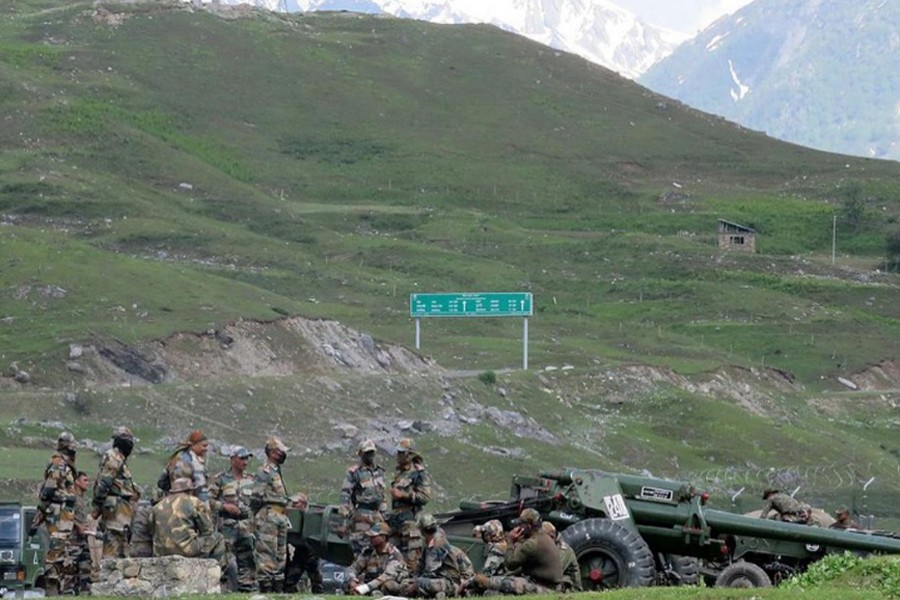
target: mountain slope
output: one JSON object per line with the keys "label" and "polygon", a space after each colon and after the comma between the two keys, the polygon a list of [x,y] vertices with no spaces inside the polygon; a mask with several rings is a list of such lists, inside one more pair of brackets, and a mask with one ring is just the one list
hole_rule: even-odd
{"label": "mountain slope", "polygon": [[732,15],[720,20],[644,74],[639,81],[657,92],[779,138],[825,150],[882,158],[900,159],[900,123],[897,97],[900,90],[900,4],[875,0],[840,2],[758,0]]}

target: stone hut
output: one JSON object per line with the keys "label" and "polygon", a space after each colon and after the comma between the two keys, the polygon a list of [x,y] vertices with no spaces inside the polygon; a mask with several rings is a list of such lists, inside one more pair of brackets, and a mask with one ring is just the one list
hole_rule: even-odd
{"label": "stone hut", "polygon": [[756,253],[756,232],[752,228],[722,219],[718,219],[718,245],[720,249],[728,250],[732,249],[750,253]]}

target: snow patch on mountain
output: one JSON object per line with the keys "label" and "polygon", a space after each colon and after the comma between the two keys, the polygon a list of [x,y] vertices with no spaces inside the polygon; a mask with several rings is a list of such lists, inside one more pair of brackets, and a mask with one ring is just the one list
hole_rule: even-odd
{"label": "snow patch on mountain", "polygon": [[731,97],[736,102],[741,100],[750,92],[750,88],[742,82],[736,71],[733,61],[729,58],[728,62],[731,78],[736,87],[731,90]]}

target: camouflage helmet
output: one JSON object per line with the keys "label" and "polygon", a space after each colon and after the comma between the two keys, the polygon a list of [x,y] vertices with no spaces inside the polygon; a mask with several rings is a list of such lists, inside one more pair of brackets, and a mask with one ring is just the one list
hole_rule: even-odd
{"label": "camouflage helmet", "polygon": [[194,483],[192,479],[184,477],[181,477],[174,480],[171,485],[169,492],[171,494],[189,491],[191,491],[195,489]]}
{"label": "camouflage helmet", "polygon": [[375,442],[371,439],[363,439],[359,444],[357,454],[361,455],[367,452],[375,452],[376,448]]}
{"label": "camouflage helmet", "polygon": [[437,528],[437,522],[435,518],[432,514],[428,513],[421,513],[417,519],[418,523],[418,527],[423,530],[433,530]]}
{"label": "camouflage helmet", "polygon": [[61,450],[75,451],[77,448],[77,443],[75,438],[73,434],[69,432],[63,432],[59,434],[57,441],[57,450],[63,451]]}
{"label": "camouflage helmet", "polygon": [[375,522],[365,534],[370,537],[383,536],[388,536],[390,533],[390,529],[386,523],[382,522]]}
{"label": "camouflage helmet", "polygon": [[267,440],[265,448],[267,450],[265,451],[278,450],[286,454],[290,451],[290,448],[286,446],[280,438],[276,436],[272,436]]}
{"label": "camouflage helmet", "polygon": [[849,516],[849,509],[843,506],[838,508],[835,512],[835,516],[840,517]]}
{"label": "camouflage helmet", "polygon": [[493,542],[502,540],[504,532],[502,523],[498,519],[493,519],[480,526],[481,534],[483,538],[487,541]]}
{"label": "camouflage helmet", "polygon": [[548,534],[550,535],[550,537],[555,539],[557,536],[557,529],[552,523],[548,521],[544,521],[541,525],[542,529]]}
{"label": "camouflage helmet", "polygon": [[535,509],[531,508],[526,508],[521,512],[518,520],[520,524],[528,524],[534,526],[539,526],[542,521],[540,514]]}
{"label": "camouflage helmet", "polygon": [[398,443],[396,450],[397,453],[407,453],[411,455],[418,455],[416,448],[415,442],[410,438],[402,438]]}
{"label": "camouflage helmet", "polygon": [[133,440],[134,436],[131,430],[127,427],[123,426],[119,426],[113,430],[112,439],[120,439],[120,438]]}

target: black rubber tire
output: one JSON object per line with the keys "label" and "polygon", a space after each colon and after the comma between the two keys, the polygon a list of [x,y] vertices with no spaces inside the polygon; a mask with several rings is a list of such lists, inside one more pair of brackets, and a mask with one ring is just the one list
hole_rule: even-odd
{"label": "black rubber tire", "polygon": [[715,587],[748,588],[767,588],[772,587],[772,583],[769,577],[763,569],[755,564],[741,560],[731,564],[724,568],[715,580]]}
{"label": "black rubber tire", "polygon": [[698,559],[694,557],[671,554],[665,554],[660,558],[667,563],[667,567],[677,576],[674,581],[670,582],[671,585],[689,586],[698,584],[700,577],[700,568]]}
{"label": "black rubber tire", "polygon": [[589,591],[629,587],[644,587],[653,585],[656,574],[654,557],[647,544],[637,532],[619,525],[612,520],[595,518],[578,522],[565,529],[561,534],[564,541],[574,550],[582,572],[582,581],[585,591]]}

